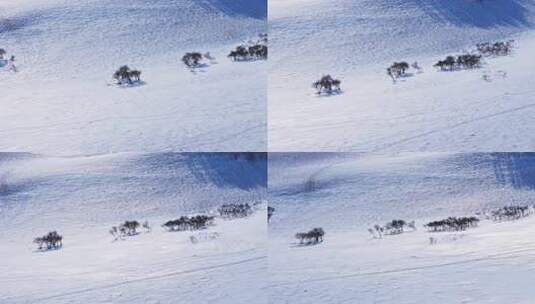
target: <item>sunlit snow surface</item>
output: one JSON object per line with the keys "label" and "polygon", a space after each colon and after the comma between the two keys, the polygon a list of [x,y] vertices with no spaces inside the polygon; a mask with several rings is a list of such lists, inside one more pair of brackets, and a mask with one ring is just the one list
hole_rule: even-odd
{"label": "sunlit snow surface", "polygon": [[[531,55],[535,47],[535,3],[527,0],[470,1],[414,0],[327,0],[297,1],[272,0],[269,13],[271,41],[269,77],[269,151],[354,151],[358,152],[437,151],[465,152],[530,151],[535,148],[533,139],[535,110],[533,102],[535,80],[532,76],[535,65]],[[473,50],[477,43],[516,39],[515,51],[509,57],[485,58],[481,69],[439,73],[432,65],[448,55]],[[418,62],[423,70],[394,84],[386,74],[386,68],[395,61]],[[311,84],[325,74],[341,79],[343,94],[334,96],[317,96]]]}
{"label": "sunlit snow surface", "polygon": [[[530,285],[535,267],[535,243],[532,237],[535,215],[515,221],[498,223],[482,219],[479,227],[462,232],[427,233],[422,224],[451,216],[471,216],[488,211],[493,208],[509,205],[532,205],[535,198],[535,154],[402,154],[398,155],[358,154],[276,154],[270,156],[269,171],[270,205],[276,209],[269,226],[269,295],[271,303],[425,303],[431,300],[443,303],[530,303],[535,295]],[[393,219],[415,220],[418,230],[395,236],[386,236],[382,239],[373,239],[367,230],[375,224],[383,225]],[[296,246],[295,233],[309,230],[314,227],[323,227],[326,233],[324,242],[314,246]],[[430,245],[429,237],[434,237],[438,243]]]}
{"label": "sunlit snow surface", "polygon": [[[217,154],[120,154],[109,156],[53,158],[27,154],[0,154],[0,243],[0,287],[0,304],[43,303],[176,303],[181,302],[244,303],[267,303],[265,287],[267,266],[266,249],[266,161],[261,159],[254,161],[242,159],[234,160],[233,156]],[[184,215],[205,214],[216,215],[218,206],[229,203],[244,203],[255,204],[255,213],[248,218],[231,220],[217,218],[214,225],[204,231],[167,232],[160,226],[167,221]],[[148,219],[153,231],[116,241],[108,232],[112,226],[134,219],[142,222]],[[32,239],[55,229],[64,236],[64,246],[60,250],[38,251]],[[189,236],[194,236],[201,241],[193,245]],[[211,240],[204,235],[218,233],[217,238]]]}
{"label": "sunlit snow surface", "polygon": [[[0,69],[0,151],[33,152],[51,155],[100,154],[112,152],[211,151],[265,151],[267,143],[266,124],[267,65],[265,61],[233,62],[226,56],[234,47],[267,32],[266,0],[239,1],[221,0],[145,0],[123,1],[98,0],[54,1],[25,1],[1,0],[0,5],[0,47],[6,49],[8,56],[15,55],[18,74]],[[124,64],[142,71],[143,86],[129,88],[118,88],[112,79],[113,72]],[[209,52],[216,59],[214,63],[193,73],[186,69],[180,58],[190,51]]]}

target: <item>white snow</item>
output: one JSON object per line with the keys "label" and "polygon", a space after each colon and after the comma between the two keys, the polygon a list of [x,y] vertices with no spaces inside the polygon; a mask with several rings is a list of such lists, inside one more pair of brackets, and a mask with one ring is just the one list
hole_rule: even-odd
{"label": "white snow", "polygon": [[[271,33],[269,100],[269,151],[355,151],[360,152],[383,151],[448,151],[455,152],[506,151],[532,151],[535,147],[532,140],[534,111],[533,94],[535,62],[531,59],[535,44],[535,6],[531,0],[493,1],[440,0],[418,1],[335,0],[294,1],[274,0],[270,2],[269,16]],[[439,73],[432,65],[448,55],[474,49],[478,42],[516,39],[515,53],[508,57],[486,59],[481,69]],[[386,68],[395,61],[418,62],[424,72],[394,83],[386,74]],[[318,97],[310,85],[325,73],[342,80],[343,95]],[[483,75],[488,75],[490,81],[483,80]]]}
{"label": "white snow", "polygon": [[[267,264],[266,251],[266,160],[234,160],[232,156],[219,154],[120,154],[109,156],[54,158],[15,153],[0,155],[0,269],[0,303],[158,303],[197,302],[230,303],[267,303],[265,292]],[[255,204],[255,213],[248,218],[231,220],[216,219],[215,225],[203,232],[167,232],[159,225],[183,215],[215,214],[217,207],[227,203],[244,203]],[[114,241],[108,230],[113,226],[134,218],[140,222],[148,220],[152,227],[152,232]],[[40,252],[32,241],[34,237],[45,234],[56,229],[64,238],[64,246],[59,250]],[[193,244],[189,239],[194,235],[200,242]]]}
{"label": "white snow", "polygon": [[[431,301],[442,303],[530,303],[535,295],[530,285],[535,267],[535,243],[531,235],[535,224],[535,215],[515,221],[497,223],[489,220],[482,220],[479,227],[461,232],[429,233],[421,226],[429,221],[454,216],[469,216],[507,205],[533,205],[535,184],[535,155],[531,154],[375,154],[277,154],[270,158],[269,196],[270,205],[276,209],[269,225],[269,295],[271,303],[424,303]],[[380,239],[373,239],[367,230],[375,224],[384,224],[393,219],[415,220],[418,230]],[[296,246],[295,233],[309,230],[315,227],[323,227],[326,233],[324,242],[314,246]],[[437,244],[430,245],[429,237],[437,238]],[[314,187],[308,187],[312,179]]]}
{"label": "white snow", "polygon": [[[153,1],[141,0],[122,2],[106,0],[46,1],[5,1],[0,1],[0,46],[16,58],[18,74],[0,70],[0,151],[43,153],[49,155],[90,155],[116,152],[209,151],[265,151],[267,143],[266,122],[267,67],[265,61],[233,63],[226,56],[234,47],[267,31],[265,0],[244,1],[214,0]],[[112,75],[116,69],[125,64],[142,71],[142,78],[147,84],[134,88],[119,88],[113,85]],[[218,62],[193,74],[180,61],[183,54],[190,51],[210,52]]]}

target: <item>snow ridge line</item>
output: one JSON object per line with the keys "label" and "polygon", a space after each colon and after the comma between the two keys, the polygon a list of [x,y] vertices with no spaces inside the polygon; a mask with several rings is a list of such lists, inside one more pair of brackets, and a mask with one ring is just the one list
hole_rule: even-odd
{"label": "snow ridge line", "polygon": [[376,271],[357,273],[313,279],[290,282],[278,283],[270,285],[267,288],[278,287],[288,285],[306,283],[312,283],[357,277],[381,275],[393,274],[398,273],[437,268],[478,262],[490,260],[497,260],[517,257],[514,254],[529,252],[535,253],[535,248],[526,248],[517,250],[509,251],[488,256],[458,261],[444,263],[431,265],[426,265],[411,267],[395,269],[380,271]]}
{"label": "snow ridge line", "polygon": [[[260,256],[234,262],[221,264],[213,266],[209,266],[192,269],[183,271],[179,271],[163,274],[128,280],[122,282],[100,286],[87,288],[64,293],[60,293],[48,296],[38,298],[34,298],[33,301],[43,301],[75,295],[81,294],[89,292],[113,288],[133,283],[160,279],[193,273],[239,265],[248,263],[267,259],[267,256]],[[10,299],[14,301],[14,297]],[[11,300],[9,299],[3,299],[6,300]]]}

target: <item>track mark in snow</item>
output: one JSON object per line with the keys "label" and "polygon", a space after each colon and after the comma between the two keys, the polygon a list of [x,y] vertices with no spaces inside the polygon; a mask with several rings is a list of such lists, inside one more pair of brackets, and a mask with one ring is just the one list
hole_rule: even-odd
{"label": "track mark in snow", "polygon": [[424,137],[459,127],[465,125],[495,117],[512,113],[530,108],[535,107],[535,103],[534,103],[498,112],[486,115],[472,119],[463,121],[443,128],[429,131],[416,135],[405,138],[400,140],[385,144],[380,148],[375,149],[371,152],[380,152],[383,150],[391,148],[400,144],[406,143],[416,139]]}
{"label": "track mark in snow", "polygon": [[384,275],[408,272],[422,270],[445,267],[493,260],[500,260],[518,257],[519,256],[514,254],[525,253],[535,253],[535,248],[527,248],[525,249],[515,250],[496,254],[483,257],[445,263],[430,265],[419,266],[395,269],[380,271],[364,272],[344,275],[334,276],[312,279],[290,282],[279,283],[270,285],[269,288],[282,286],[292,284],[311,283],[335,280],[348,278],[369,276]]}
{"label": "track mark in snow", "polygon": [[211,266],[203,267],[198,268],[189,270],[172,272],[164,274],[129,280],[117,283],[82,289],[70,292],[56,294],[44,297],[38,298],[34,298],[32,301],[36,302],[49,300],[59,298],[81,294],[96,291],[113,288],[134,283],[160,279],[177,276],[194,273],[212,270],[222,268],[230,267],[234,266],[267,259],[267,256],[260,256],[239,261],[228,263]]}

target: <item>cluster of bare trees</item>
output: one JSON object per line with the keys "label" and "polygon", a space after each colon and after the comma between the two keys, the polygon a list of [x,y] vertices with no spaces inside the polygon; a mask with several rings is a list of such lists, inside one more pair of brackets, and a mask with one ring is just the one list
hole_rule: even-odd
{"label": "cluster of bare trees", "polygon": [[406,231],[406,229],[411,229],[411,231],[416,231],[415,221],[408,222],[399,219],[395,219],[382,226],[377,224],[373,228],[369,228],[368,231],[375,238],[382,238],[383,235],[393,235],[400,234]]}
{"label": "cluster of bare trees", "polygon": [[533,208],[526,206],[507,206],[491,211],[490,218],[494,221],[507,221],[516,220],[531,215],[533,212]]}
{"label": "cluster of bare trees", "polygon": [[211,63],[215,63],[215,58],[208,52],[207,52],[203,54],[199,52],[187,52],[182,58],[182,62],[189,68],[193,70],[194,69],[207,66],[207,64],[203,63],[203,59],[208,59]]}
{"label": "cluster of bare trees", "polygon": [[428,223],[423,226],[431,232],[456,231],[463,231],[469,228],[473,228],[477,226],[480,220],[476,217],[450,217],[446,219],[434,221]]}
{"label": "cluster of bare trees", "polygon": [[317,94],[319,95],[324,94],[330,95],[337,94],[341,92],[341,81],[338,79],[336,79],[329,75],[326,75],[321,77],[321,79],[313,83],[312,86],[317,90]]}
{"label": "cluster of bare trees", "polygon": [[229,53],[228,57],[235,61],[265,60],[267,59],[268,55],[268,38],[267,34],[260,34],[258,41],[251,41],[247,44],[238,46],[233,50]]}
{"label": "cluster of bare trees", "polygon": [[470,54],[463,54],[456,56],[448,56],[443,60],[439,60],[434,66],[439,68],[443,71],[449,71],[463,69],[468,69],[477,68],[481,66],[481,59],[482,55]]}
{"label": "cluster of bare trees", "polygon": [[313,228],[313,229],[307,232],[295,233],[295,238],[299,240],[300,244],[310,245],[317,244],[321,242],[323,242],[323,237],[325,234],[324,230],[321,228]]}
{"label": "cluster of bare trees", "polygon": [[45,235],[44,236],[35,238],[33,242],[37,244],[39,250],[45,250],[58,249],[62,247],[63,243],[62,244],[63,237],[56,232],[57,231],[52,231]]}
{"label": "cluster of bare trees", "polygon": [[113,75],[113,77],[117,82],[117,84],[122,85],[126,84],[128,85],[132,85],[137,84],[141,82],[140,75],[141,75],[141,71],[137,70],[131,70],[127,65],[123,65],[125,66],[121,66]]}
{"label": "cluster of bare trees", "polygon": [[113,236],[115,240],[124,238],[124,237],[137,235],[138,234],[138,230],[136,230],[140,227],[143,227],[146,232],[151,232],[151,227],[148,221],[143,222],[142,224],[135,220],[131,221],[126,221],[118,226],[113,226],[109,231],[109,233]]}
{"label": "cluster of bare trees", "polygon": [[197,230],[206,229],[208,226],[213,224],[214,218],[213,216],[201,215],[189,217],[187,216],[183,216],[178,219],[168,221],[161,226],[170,231],[176,231]]}
{"label": "cluster of bare trees", "polygon": [[250,215],[254,212],[252,208],[249,204],[245,203],[247,204],[228,204],[222,205],[219,209],[218,207],[218,211],[221,217],[226,218],[236,218],[245,217]]}
{"label": "cluster of bare trees", "polygon": [[477,44],[477,49],[479,53],[485,56],[504,56],[509,55],[512,51],[514,43],[514,40],[511,40],[507,41],[502,41],[491,43],[490,42],[482,43]]}

